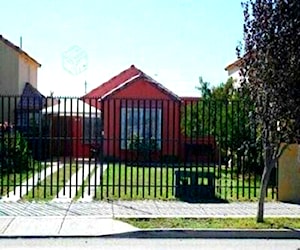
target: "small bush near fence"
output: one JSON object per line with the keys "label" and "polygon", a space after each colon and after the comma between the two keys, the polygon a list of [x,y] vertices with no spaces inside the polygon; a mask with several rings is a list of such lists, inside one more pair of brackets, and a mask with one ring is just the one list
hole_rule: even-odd
{"label": "small bush near fence", "polygon": [[14,127],[5,123],[0,126],[1,130],[0,131],[1,138],[0,145],[0,154],[1,158],[0,163],[1,169],[1,173],[6,172],[20,172],[29,169],[31,164],[31,159],[27,141],[20,132],[14,130]]}

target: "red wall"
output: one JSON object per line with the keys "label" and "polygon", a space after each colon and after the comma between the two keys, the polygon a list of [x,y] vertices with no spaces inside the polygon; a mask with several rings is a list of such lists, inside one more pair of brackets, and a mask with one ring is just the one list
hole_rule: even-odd
{"label": "red wall", "polygon": [[102,105],[104,117],[104,155],[113,156],[120,159],[129,159],[133,157],[128,151],[122,150],[120,145],[121,141],[121,130],[120,126],[121,118],[120,110],[122,105],[126,105],[126,98],[127,100],[127,106],[134,105],[139,105],[141,108],[143,105],[162,108],[162,152],[157,153],[156,158],[165,155],[171,155],[175,154],[178,155],[179,151],[178,143],[180,135],[179,131],[179,113],[180,103],[169,95],[165,93],[150,83],[146,82],[142,79],[139,79],[122,90],[118,91],[107,100],[102,101]]}
{"label": "red wall", "polygon": [[73,156],[76,158],[89,158],[90,156],[90,151],[91,145],[83,142],[83,140],[81,139],[83,136],[83,118],[81,117],[73,117],[72,120],[73,120],[72,125],[73,123],[72,132],[73,141],[72,139],[73,145],[72,143]]}
{"label": "red wall", "polygon": [[[193,139],[193,140],[183,135],[180,122],[181,116],[185,106],[199,101],[199,98],[182,98],[182,101],[175,99],[175,97],[155,86],[155,84],[147,82],[145,79],[138,79],[116,91],[102,100],[97,106],[101,107],[102,113],[104,137],[103,152],[104,156],[112,157],[121,160],[134,160],[136,152],[130,152],[130,150],[121,150],[121,107],[139,106],[140,107],[146,106],[161,107],[162,111],[162,150],[154,155],[152,159],[168,156],[175,156],[182,160],[186,158],[186,145],[192,142],[198,144],[211,144],[216,149],[216,143],[212,137]],[[73,151],[75,157],[89,157],[90,145],[83,144],[74,140]],[[78,117],[78,121],[73,124],[74,138],[82,136],[82,123]],[[95,105],[96,98],[86,101],[87,103]],[[205,159],[197,158],[200,161],[205,161]],[[94,93],[96,97],[98,93]]]}

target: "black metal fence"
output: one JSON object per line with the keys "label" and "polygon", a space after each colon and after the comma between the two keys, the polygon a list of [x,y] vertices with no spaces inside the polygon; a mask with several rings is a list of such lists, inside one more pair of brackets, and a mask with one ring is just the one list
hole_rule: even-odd
{"label": "black metal fence", "polygon": [[[99,99],[59,98],[15,97],[1,96],[0,101],[0,195],[6,200],[33,199],[83,199],[87,200],[98,199],[177,199],[194,202],[201,201],[252,200],[258,196],[262,171],[262,156],[261,143],[257,140],[259,132],[251,115],[252,106],[242,101],[207,101],[194,98],[182,100],[165,99]],[[267,196],[273,199],[277,198],[277,182],[275,169],[268,191]]]}

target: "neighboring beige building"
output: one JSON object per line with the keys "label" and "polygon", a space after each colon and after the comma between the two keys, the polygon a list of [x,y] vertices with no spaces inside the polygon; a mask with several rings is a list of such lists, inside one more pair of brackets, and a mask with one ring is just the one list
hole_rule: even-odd
{"label": "neighboring beige building", "polygon": [[[37,74],[38,68],[42,66],[36,60],[31,57],[19,47],[15,45],[0,35],[0,96],[4,96],[21,95],[26,83],[30,83],[33,87],[37,88]],[[15,101],[14,102],[11,97],[10,101],[8,97],[4,97],[4,103],[1,99],[0,106],[0,123],[6,120],[14,121],[14,117]],[[7,112],[9,108],[11,112]]]}
{"label": "neighboring beige building", "polygon": [[235,88],[239,88],[240,86],[240,82],[241,78],[240,73],[241,60],[239,59],[225,67],[225,69],[228,73],[228,77],[232,77],[234,81],[234,86]]}

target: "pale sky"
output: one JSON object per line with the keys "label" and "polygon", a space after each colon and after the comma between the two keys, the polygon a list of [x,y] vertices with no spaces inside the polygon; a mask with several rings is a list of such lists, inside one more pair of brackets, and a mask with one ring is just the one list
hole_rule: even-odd
{"label": "pale sky", "polygon": [[[180,96],[200,96],[199,91],[194,87],[198,85],[198,77],[201,76],[215,86],[227,80],[227,74],[224,67],[236,59],[235,48],[242,39],[243,15],[240,0],[113,0],[109,1],[101,0],[12,0],[0,2],[0,33],[7,39],[19,46],[22,35],[22,49],[43,65],[38,72],[38,89],[45,95],[49,95],[52,90],[55,96],[84,96],[84,84],[86,80],[88,92],[133,64],[146,73]],[[83,72],[71,73],[67,70],[70,66],[63,65],[63,54],[77,46],[83,53],[78,55],[79,61],[86,56],[86,68]],[[77,52],[73,55],[67,55],[68,58],[74,59]]]}

